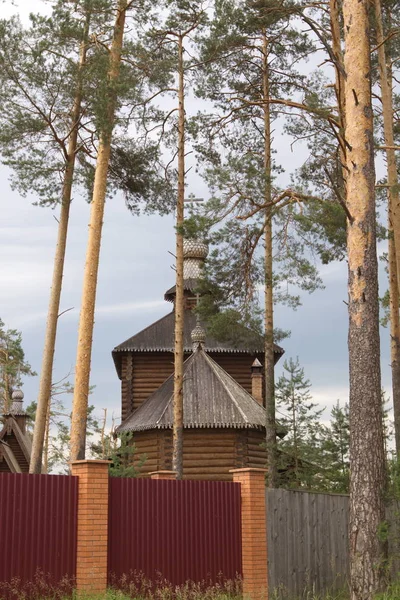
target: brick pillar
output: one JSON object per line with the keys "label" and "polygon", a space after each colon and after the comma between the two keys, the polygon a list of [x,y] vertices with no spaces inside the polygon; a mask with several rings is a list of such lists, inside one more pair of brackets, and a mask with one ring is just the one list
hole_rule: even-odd
{"label": "brick pillar", "polygon": [[262,371],[263,369],[262,365],[258,359],[256,358],[253,363],[251,369],[252,394],[253,397],[263,406],[263,375]]}
{"label": "brick pillar", "polygon": [[149,475],[153,480],[176,480],[176,473],[175,471],[165,470],[159,470],[161,471],[150,472]]}
{"label": "brick pillar", "polygon": [[107,586],[107,562],[108,540],[108,486],[109,482],[108,469],[110,461],[104,460],[80,460],[72,463],[72,475],[79,476],[78,497],[77,563],[76,575],[77,585],[77,593],[105,593]]}
{"label": "brick pillar", "polygon": [[266,504],[265,469],[249,468],[242,468],[229,471],[233,474],[233,481],[241,484],[242,516],[242,560],[243,582],[243,596],[252,600],[268,600],[267,539]]}

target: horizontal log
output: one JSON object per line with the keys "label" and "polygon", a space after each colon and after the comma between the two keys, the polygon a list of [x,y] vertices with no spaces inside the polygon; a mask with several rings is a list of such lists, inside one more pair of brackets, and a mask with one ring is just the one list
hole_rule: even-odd
{"label": "horizontal log", "polygon": [[267,459],[267,454],[265,453],[261,454],[249,453],[248,456],[249,460],[251,459],[263,461],[265,462]]}
{"label": "horizontal log", "polygon": [[[196,452],[183,451],[183,455],[186,460],[190,460],[199,459],[200,454],[206,461],[213,460],[215,453],[212,449],[205,448],[200,452],[202,453]],[[218,456],[215,456],[215,458],[226,459],[232,459],[234,453],[232,448],[232,452],[218,452]]]}
{"label": "horizontal log", "polygon": [[225,468],[226,467],[232,466],[235,460],[234,455],[224,459],[216,459],[218,458],[210,459],[200,459],[202,458],[194,459],[187,459],[184,454],[183,459],[184,465],[189,468],[192,467],[202,467],[206,469],[210,467],[216,467],[220,466]]}
{"label": "horizontal log", "polygon": [[204,473],[205,474],[209,473],[211,474],[215,474],[219,473],[226,474],[228,470],[231,467],[217,467],[213,466],[211,467],[185,467],[184,470],[187,474],[200,474]]}
{"label": "horizontal log", "polygon": [[213,439],[191,440],[186,440],[184,435],[183,443],[185,450],[189,452],[191,451],[195,452],[197,451],[199,452],[208,445],[212,445],[214,449],[219,448],[226,448],[226,450],[233,450],[234,446],[234,440]]}
{"label": "horizontal log", "polygon": [[218,475],[219,474],[213,475],[213,474],[202,476],[204,475],[195,475],[197,474],[185,475],[184,473],[183,479],[188,480],[195,480],[199,481],[203,480],[218,481],[229,481],[231,482],[233,478],[231,475],[222,474]]}

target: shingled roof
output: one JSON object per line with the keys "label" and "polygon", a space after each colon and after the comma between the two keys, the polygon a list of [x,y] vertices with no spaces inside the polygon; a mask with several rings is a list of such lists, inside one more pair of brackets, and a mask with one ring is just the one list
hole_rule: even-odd
{"label": "shingled roof", "polygon": [[[112,354],[118,374],[121,378],[121,353],[126,352],[157,352],[161,351],[174,352],[174,327],[175,321],[174,310],[114,348]],[[243,339],[232,342],[220,342],[214,339],[207,333],[205,348],[207,352],[241,353],[252,354],[264,352],[264,344],[263,337],[255,333],[249,336],[249,331],[243,328],[244,332]],[[184,316],[184,350],[187,354],[192,351],[191,331],[196,327],[196,316],[193,311],[189,309],[185,309]],[[284,353],[283,349],[275,344],[275,350],[276,360]]]}
{"label": "shingled roof", "polygon": [[[265,409],[200,347],[184,362],[183,402],[184,428],[239,428],[264,429],[266,420]],[[156,429],[171,429],[173,424],[173,395],[174,379],[172,374],[154,393],[119,426],[117,432],[132,431],[140,431]]]}
{"label": "shingled roof", "polygon": [[[199,287],[199,283],[198,279],[192,278],[185,278],[183,285],[184,291],[192,292],[193,296]],[[174,285],[166,291],[164,295],[164,299],[169,302],[174,302],[176,294],[176,285]]]}
{"label": "shingled roof", "polygon": [[23,394],[22,390],[15,390],[12,395],[13,402],[9,412],[6,414],[2,415],[3,422],[3,426],[0,430],[0,472],[4,472],[19,473],[28,471],[31,452],[31,441],[29,436],[26,432],[26,420],[28,417],[22,406]]}

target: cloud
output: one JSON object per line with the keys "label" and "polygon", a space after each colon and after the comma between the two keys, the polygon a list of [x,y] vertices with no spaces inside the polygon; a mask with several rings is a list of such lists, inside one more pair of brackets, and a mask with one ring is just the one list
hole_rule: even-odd
{"label": "cloud", "polygon": [[124,315],[127,313],[131,314],[137,312],[150,312],[166,305],[164,300],[159,301],[149,301],[139,302],[123,303],[107,305],[100,305],[96,307],[96,313],[103,316]]}

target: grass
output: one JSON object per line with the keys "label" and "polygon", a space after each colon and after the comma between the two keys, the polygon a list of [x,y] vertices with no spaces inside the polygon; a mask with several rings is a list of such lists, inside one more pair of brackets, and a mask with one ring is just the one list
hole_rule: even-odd
{"label": "grass", "polygon": [[[41,573],[36,574],[34,581],[22,584],[20,580],[15,579],[7,583],[0,583],[0,600],[242,600],[241,589],[241,583],[239,579],[233,581],[225,580],[215,584],[211,584],[205,581],[201,583],[187,582],[183,585],[174,587],[160,577],[153,585],[141,575],[133,573],[113,582],[115,586],[109,588],[106,593],[98,594],[77,594],[74,588],[74,581],[66,579],[60,582],[56,587],[52,585],[48,577]],[[304,592],[300,599],[292,596],[282,588],[271,595],[269,600],[351,600],[347,590],[319,593],[309,590]],[[400,600],[400,581],[390,586],[385,592],[377,595],[373,600]]]}
{"label": "grass", "polygon": [[179,586],[173,586],[160,576],[153,583],[146,579],[142,574],[133,572],[120,578],[114,578],[112,585],[105,594],[77,594],[74,588],[74,581],[66,578],[56,585],[52,583],[50,577],[39,571],[31,582],[23,582],[17,578],[5,583],[0,582],[0,600],[79,600],[120,600],[241,600],[241,579],[227,580],[221,578],[220,582],[214,583],[207,581],[196,583],[189,581]]}

